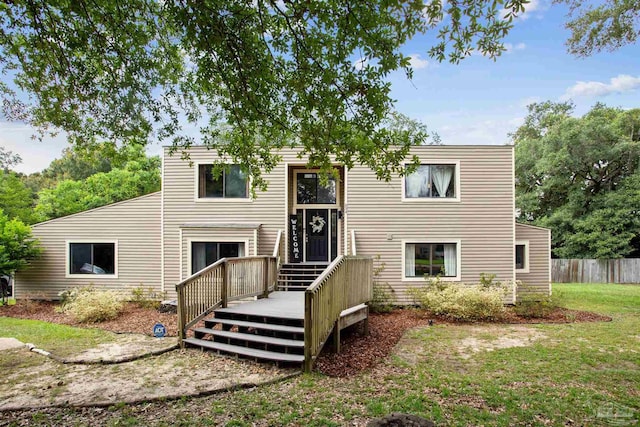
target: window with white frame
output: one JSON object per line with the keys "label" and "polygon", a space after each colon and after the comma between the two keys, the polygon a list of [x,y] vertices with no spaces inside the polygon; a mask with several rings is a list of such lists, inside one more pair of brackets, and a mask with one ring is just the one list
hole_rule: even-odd
{"label": "window with white frame", "polygon": [[214,263],[222,258],[232,258],[245,256],[245,243],[241,242],[195,242],[191,242],[191,274],[195,273]]}
{"label": "window with white frame", "polygon": [[415,243],[405,243],[404,254],[404,278],[419,278],[440,276],[441,277],[457,277],[459,268],[458,253],[458,243]]}
{"label": "window with white frame", "polygon": [[70,242],[68,249],[68,264],[69,268],[68,275],[82,275],[86,274],[105,275],[116,275],[116,245],[114,242],[86,243],[84,242],[80,243]]}
{"label": "window with white frame", "polygon": [[404,181],[404,197],[409,199],[428,198],[438,198],[449,199],[456,198],[456,164],[420,164],[414,172],[405,176]]}
{"label": "window with white frame", "polygon": [[214,165],[206,164],[198,165],[198,198],[248,198],[248,180],[246,175],[241,169],[239,165],[229,165],[217,176],[213,173]]}
{"label": "window with white frame", "polygon": [[517,241],[515,245],[515,268],[517,272],[528,272],[529,268],[529,245],[528,241]]}

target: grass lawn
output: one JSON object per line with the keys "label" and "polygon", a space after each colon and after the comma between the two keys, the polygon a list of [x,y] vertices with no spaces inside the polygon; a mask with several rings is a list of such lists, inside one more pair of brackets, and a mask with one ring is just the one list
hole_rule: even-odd
{"label": "grass lawn", "polygon": [[[411,413],[431,419],[440,425],[469,426],[558,425],[638,425],[640,414],[640,286],[624,285],[588,285],[567,284],[554,286],[554,296],[568,308],[596,311],[613,317],[613,322],[555,324],[551,325],[438,325],[410,331],[401,342],[395,355],[374,370],[353,378],[331,378],[316,374],[304,375],[285,382],[248,390],[240,390],[209,397],[113,408],[104,422],[108,425],[223,425],[230,426],[283,425],[326,426],[365,425],[368,419],[396,412]],[[64,417],[75,417],[79,424],[91,424],[90,413],[65,409]],[[46,425],[54,414],[37,414]],[[623,417],[615,420],[605,416]]]}
{"label": "grass lawn", "polygon": [[99,329],[91,329],[79,328],[33,320],[4,317],[0,316],[0,336],[5,337],[13,337],[25,343],[31,343],[38,347],[51,352],[59,356],[67,356],[79,351],[86,349],[91,348],[100,343],[111,341],[113,334]]}

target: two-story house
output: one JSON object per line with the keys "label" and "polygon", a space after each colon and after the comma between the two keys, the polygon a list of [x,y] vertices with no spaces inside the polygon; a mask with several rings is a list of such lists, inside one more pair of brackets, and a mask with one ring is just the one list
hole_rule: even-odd
{"label": "two-story house", "polygon": [[[59,292],[71,287],[90,284],[111,289],[124,289],[143,286],[175,298],[175,284],[223,257],[278,254],[284,264],[326,265],[339,255],[357,254],[379,258],[378,266],[384,265],[375,281],[391,288],[397,304],[411,304],[407,288],[426,285],[425,277],[439,276],[443,281],[477,283],[481,273],[494,274],[497,281],[522,282],[517,294],[550,294],[550,230],[515,223],[514,150],[512,146],[470,146],[419,146],[411,151],[420,158],[421,166],[412,174],[381,183],[367,167],[357,166],[349,170],[339,164],[335,165],[337,174],[326,182],[291,150],[282,150],[282,162],[265,176],[269,188],[251,199],[248,178],[236,165],[230,165],[220,177],[215,178],[210,171],[217,154],[201,146],[190,149],[193,166],[164,150],[162,170],[162,190],[156,193],[34,225],[33,233],[44,248],[43,256],[16,277],[15,290],[17,299],[29,294],[55,299]],[[516,294],[509,296],[506,302],[515,302]]]}

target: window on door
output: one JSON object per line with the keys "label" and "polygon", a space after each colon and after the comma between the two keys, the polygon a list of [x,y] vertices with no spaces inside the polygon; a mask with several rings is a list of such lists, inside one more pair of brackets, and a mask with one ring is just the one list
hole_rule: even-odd
{"label": "window on door", "polygon": [[336,182],[334,177],[330,176],[326,184],[322,184],[320,177],[317,173],[303,173],[301,172],[297,174],[297,204],[336,204]]}
{"label": "window on door", "polygon": [[245,243],[239,242],[191,242],[191,275],[214,263],[222,258],[232,258],[245,256]]}

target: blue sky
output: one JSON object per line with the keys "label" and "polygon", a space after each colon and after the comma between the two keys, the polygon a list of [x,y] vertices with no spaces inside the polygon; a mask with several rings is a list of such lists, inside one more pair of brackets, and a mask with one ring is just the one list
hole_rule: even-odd
{"label": "blue sky", "polygon": [[[533,0],[528,6],[528,10],[517,22],[505,40],[508,51],[495,61],[475,55],[456,65],[436,62],[427,56],[428,45],[426,38],[416,38],[406,45],[403,52],[413,56],[414,78],[409,82],[402,72],[391,75],[392,97],[397,100],[397,110],[428,125],[431,130],[439,134],[444,144],[503,144],[509,142],[508,133],[513,131],[521,124],[526,113],[526,105],[532,102],[572,100],[576,106],[576,115],[583,115],[597,102],[624,108],[640,108],[640,44],[625,47],[613,53],[604,52],[585,59],[575,58],[567,53],[565,43],[568,33],[564,26],[567,10],[546,0]],[[53,159],[59,156],[66,143],[63,136],[41,142],[31,140],[32,129],[20,123],[0,122],[0,145],[21,155],[24,162],[15,169],[28,173],[41,170]],[[148,150],[155,155],[160,150],[158,145],[153,145]]]}

